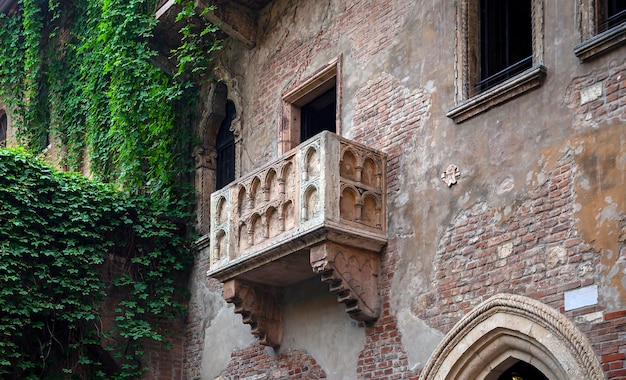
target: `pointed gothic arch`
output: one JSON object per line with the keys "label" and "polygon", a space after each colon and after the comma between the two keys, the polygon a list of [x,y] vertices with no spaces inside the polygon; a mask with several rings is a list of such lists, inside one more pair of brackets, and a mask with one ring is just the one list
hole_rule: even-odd
{"label": "pointed gothic arch", "polygon": [[228,86],[222,82],[212,82],[203,89],[202,102],[200,106],[196,131],[200,143],[194,148],[194,155],[196,163],[196,176],[195,180],[196,194],[196,221],[198,233],[205,234],[209,233],[210,219],[210,195],[235,179],[240,168],[239,162],[241,137],[241,123],[236,98],[232,98]]}
{"label": "pointed gothic arch", "polygon": [[426,364],[420,376],[421,380],[458,380],[462,379],[495,380],[514,363],[523,362],[530,364],[552,380],[563,380],[584,379],[595,380],[606,379],[601,366],[590,344],[582,333],[564,316],[554,309],[536,300],[519,295],[499,294],[483,302],[458,322],[439,344]]}

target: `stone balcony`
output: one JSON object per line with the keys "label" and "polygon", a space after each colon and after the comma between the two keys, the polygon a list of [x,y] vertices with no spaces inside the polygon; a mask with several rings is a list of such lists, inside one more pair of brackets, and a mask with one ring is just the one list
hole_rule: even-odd
{"label": "stone balcony", "polygon": [[280,292],[281,288],[318,275],[345,306],[351,317],[361,321],[372,321],[378,318],[380,310],[378,290],[379,254],[387,242],[386,225],[386,187],[385,182],[386,158],[384,154],[328,132],[324,132],[301,144],[278,159],[252,172],[211,195],[210,266],[208,274],[224,283],[224,298],[233,304],[263,345],[279,346],[282,338],[282,314],[280,308]]}

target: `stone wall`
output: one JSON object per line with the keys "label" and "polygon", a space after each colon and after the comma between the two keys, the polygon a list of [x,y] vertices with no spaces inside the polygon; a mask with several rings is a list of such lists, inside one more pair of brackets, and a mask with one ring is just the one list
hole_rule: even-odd
{"label": "stone wall", "polygon": [[[546,78],[540,87],[456,125],[445,113],[455,105],[455,59],[457,18],[455,2],[376,1],[320,2],[276,0],[259,13],[256,47],[252,48],[229,38],[220,58],[218,72],[227,78],[228,95],[241,105],[242,156],[238,166],[243,175],[277,157],[279,131],[282,125],[283,95],[335,58],[342,62],[337,81],[341,89],[340,135],[387,153],[388,244],[382,254],[379,284],[382,306],[381,318],[370,324],[352,322],[328,294],[306,282],[287,289],[282,304],[290,310],[284,323],[288,341],[276,350],[259,346],[231,307],[222,300],[220,284],[206,278],[208,251],[200,251],[192,280],[184,379],[286,379],[291,378],[368,379],[416,379],[437,345],[459,320],[492,295],[510,293],[531,297],[559,311],[586,335],[608,379],[626,378],[626,346],[626,178],[626,46],[581,64],[571,49],[581,41],[576,19],[574,0],[545,4],[543,43]],[[565,303],[580,304],[576,290],[597,289],[596,303],[570,309]],[[451,163],[460,168],[458,183],[448,186],[440,177]],[[343,357],[342,364],[331,357]]]}

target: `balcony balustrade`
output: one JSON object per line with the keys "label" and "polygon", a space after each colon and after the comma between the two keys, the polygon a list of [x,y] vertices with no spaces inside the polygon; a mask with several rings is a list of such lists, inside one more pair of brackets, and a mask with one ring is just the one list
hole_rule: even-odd
{"label": "balcony balustrade", "polygon": [[329,132],[322,132],[276,160],[244,176],[211,195],[210,266],[208,274],[224,283],[224,296],[227,301],[233,303],[263,344],[278,347],[282,338],[282,319],[279,306],[280,288],[316,276],[322,279],[346,306],[347,312],[356,320],[371,321],[377,318],[380,310],[377,284],[381,250],[386,244],[386,158],[384,154]]}

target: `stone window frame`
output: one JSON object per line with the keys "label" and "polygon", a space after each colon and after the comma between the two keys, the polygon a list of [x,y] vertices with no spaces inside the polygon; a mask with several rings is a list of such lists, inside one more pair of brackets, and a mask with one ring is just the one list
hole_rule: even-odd
{"label": "stone window frame", "polygon": [[342,62],[341,57],[337,57],[319,69],[294,87],[285,92],[282,97],[282,120],[278,134],[278,153],[281,155],[296,147],[301,143],[300,139],[301,115],[300,108],[334,86],[336,89],[336,119],[335,123],[337,135],[341,135],[341,80]]}
{"label": "stone window frame", "polygon": [[460,123],[507,101],[540,86],[544,80],[547,70],[544,64],[544,0],[531,0],[532,36],[532,63],[531,67],[513,77],[477,94],[472,93],[471,87],[476,83],[479,69],[479,24],[478,16],[479,0],[462,0],[457,2],[456,17],[455,85],[455,106],[447,112],[447,117],[452,118],[455,123]]}
{"label": "stone window frame", "polygon": [[576,14],[578,27],[582,42],[573,48],[574,53],[582,63],[597,57],[621,45],[626,42],[626,22],[620,24],[605,31],[599,33],[598,24],[599,0],[577,0],[577,10]]}
{"label": "stone window frame", "polygon": [[195,242],[199,250],[209,245],[210,213],[210,195],[217,190],[217,172],[217,150],[216,143],[218,133],[226,114],[226,106],[229,101],[233,103],[235,110],[235,115],[228,128],[233,132],[235,148],[235,179],[241,175],[242,140],[242,100],[239,92],[228,75],[222,74],[224,81],[214,82],[208,85],[206,92],[202,97],[204,109],[197,123],[196,130],[199,140],[193,151],[193,156],[195,160],[196,217],[196,229],[202,236]]}

